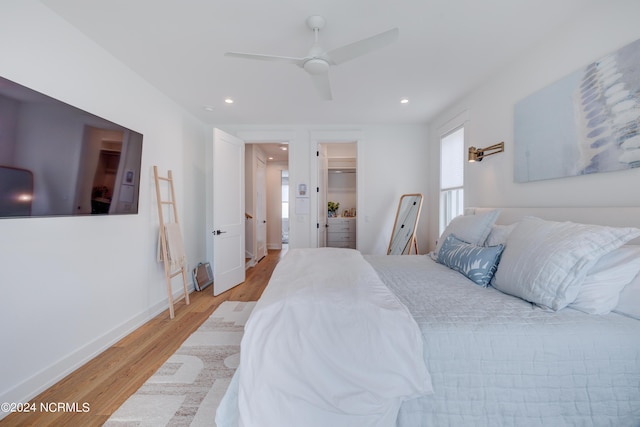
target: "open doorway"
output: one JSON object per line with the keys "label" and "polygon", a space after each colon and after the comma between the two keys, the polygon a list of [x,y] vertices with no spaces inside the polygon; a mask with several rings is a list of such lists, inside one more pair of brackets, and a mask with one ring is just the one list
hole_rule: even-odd
{"label": "open doorway", "polygon": [[343,142],[339,143],[319,143],[318,160],[323,164],[318,166],[319,178],[318,202],[320,223],[318,241],[320,246],[350,248],[356,249],[357,181],[357,142]]}
{"label": "open doorway", "polygon": [[286,200],[283,196],[283,176],[286,171],[288,190],[288,181],[289,156],[287,143],[262,143],[257,142],[245,144],[245,205],[246,217],[245,234],[246,262],[247,268],[251,267],[267,255],[268,249],[277,250],[283,249],[283,236],[286,236],[288,244],[288,192]]}

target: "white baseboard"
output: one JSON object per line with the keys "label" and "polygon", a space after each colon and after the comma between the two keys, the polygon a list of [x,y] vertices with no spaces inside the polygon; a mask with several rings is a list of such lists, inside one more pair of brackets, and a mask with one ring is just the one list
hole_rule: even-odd
{"label": "white baseboard", "polygon": [[[134,331],[164,311],[168,309],[168,300],[164,299],[150,307],[145,311],[131,318],[102,336],[97,338],[46,368],[36,373],[26,380],[10,389],[0,395],[0,402],[6,402],[25,403],[50,387],[97,356]],[[0,411],[0,421],[11,412]],[[182,296],[182,290],[174,293],[174,300]],[[193,283],[190,283],[188,289],[190,293],[194,291]]]}

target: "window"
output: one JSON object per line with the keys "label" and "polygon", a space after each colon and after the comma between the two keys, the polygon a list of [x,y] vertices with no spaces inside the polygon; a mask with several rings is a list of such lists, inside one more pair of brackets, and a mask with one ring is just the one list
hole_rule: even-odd
{"label": "window", "polygon": [[464,204],[464,191],[463,187],[464,181],[464,127],[461,127],[441,137],[440,183],[440,235],[452,219],[457,216],[463,214]]}

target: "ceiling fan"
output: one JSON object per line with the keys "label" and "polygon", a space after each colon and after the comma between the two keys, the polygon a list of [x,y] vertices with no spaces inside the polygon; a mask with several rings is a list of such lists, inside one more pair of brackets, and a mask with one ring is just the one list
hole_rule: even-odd
{"label": "ceiling fan", "polygon": [[224,56],[270,61],[292,63],[304,69],[311,77],[321,97],[326,100],[332,100],[332,95],[329,77],[329,68],[333,65],[337,65],[366,54],[392,43],[397,39],[399,32],[398,27],[326,52],[319,44],[318,33],[324,27],[326,20],[321,16],[314,15],[309,17],[306,22],[308,27],[314,32],[315,42],[307,56],[300,58],[236,52],[226,52]]}

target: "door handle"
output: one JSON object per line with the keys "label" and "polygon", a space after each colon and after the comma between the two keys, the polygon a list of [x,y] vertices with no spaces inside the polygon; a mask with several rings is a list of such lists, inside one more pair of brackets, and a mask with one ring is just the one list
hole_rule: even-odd
{"label": "door handle", "polygon": [[212,234],[219,235],[223,233],[226,233],[226,231],[216,230],[212,232],[214,233]]}

